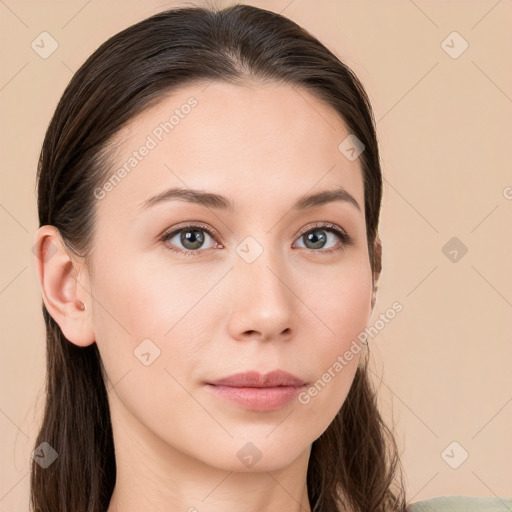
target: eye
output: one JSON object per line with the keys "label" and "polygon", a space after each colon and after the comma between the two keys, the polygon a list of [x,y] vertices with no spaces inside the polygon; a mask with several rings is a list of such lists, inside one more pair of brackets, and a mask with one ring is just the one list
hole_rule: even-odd
{"label": "eye", "polygon": [[[222,244],[215,240],[219,237],[204,224],[193,224],[176,228],[162,236],[161,239],[167,249],[180,254],[196,256],[200,255],[202,251],[212,247],[217,248],[223,248]],[[304,247],[313,249],[313,252],[324,253],[330,253],[336,251],[343,250],[348,246],[353,244],[352,238],[341,229],[330,223],[321,223],[312,227],[308,226],[299,236],[299,240],[303,240],[313,247]],[[340,240],[339,244],[327,249],[323,249],[328,240],[336,237]],[[213,244],[209,247],[204,247],[205,239],[205,235],[213,240]],[[181,243],[182,248],[178,248]],[[328,233],[331,237],[327,236]]]}
{"label": "eye", "polygon": [[[165,247],[172,251],[197,256],[199,253],[198,249],[205,249],[203,246],[205,239],[205,235],[215,240],[215,235],[204,225],[187,225],[174,230],[164,235],[161,240],[166,242]],[[173,245],[180,244],[182,245],[183,249],[177,249],[168,244],[176,237],[177,241],[173,242]],[[214,247],[223,247],[215,241],[214,245]]]}
{"label": "eye", "polygon": [[[321,223],[312,228],[309,226],[306,231],[303,231],[299,239],[304,241],[313,247],[307,247],[305,248],[323,249],[329,238],[337,238],[342,241],[336,246],[320,251],[317,250],[313,252],[329,253],[340,250],[344,250],[345,248],[353,243],[352,238],[342,230],[334,225],[329,223]],[[331,237],[327,236],[329,233]]]}

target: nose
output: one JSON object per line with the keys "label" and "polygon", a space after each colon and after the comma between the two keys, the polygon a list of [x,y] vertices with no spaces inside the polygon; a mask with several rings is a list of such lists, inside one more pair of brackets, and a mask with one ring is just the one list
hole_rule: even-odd
{"label": "nose", "polygon": [[[231,314],[228,324],[229,334],[235,339],[258,339],[264,341],[283,339],[288,339],[295,333],[298,314],[297,308],[300,301],[296,293],[292,274],[281,256],[265,248],[253,261],[242,252],[235,259],[234,268],[230,273],[229,284],[230,290],[229,297]],[[258,247],[249,249],[255,251]]]}

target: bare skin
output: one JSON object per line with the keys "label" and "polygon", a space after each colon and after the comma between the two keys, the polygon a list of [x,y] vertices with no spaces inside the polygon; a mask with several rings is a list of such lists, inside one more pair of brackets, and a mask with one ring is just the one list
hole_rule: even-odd
{"label": "bare skin", "polygon": [[[36,267],[45,305],[70,342],[83,347],[96,342],[106,369],[116,454],[117,481],[108,512],[167,511],[210,512],[311,512],[305,480],[312,443],[325,431],[341,407],[353,381],[360,352],[306,404],[296,400],[274,411],[249,411],[208,391],[205,382],[243,371],[284,369],[312,386],[352,345],[371,317],[372,278],[366,239],[363,180],[359,158],[351,162],[337,147],[350,133],[336,111],[306,91],[275,83],[236,86],[217,82],[191,85],[169,94],[157,105],[142,113],[120,132],[111,173],[122,167],[137,150],[140,160],[122,179],[96,200],[97,220],[92,263],[93,271],[67,251],[55,227],[41,226],[34,239],[44,250],[51,241],[58,252],[46,261],[36,259]],[[141,210],[141,203],[171,187],[191,188],[222,195],[234,203],[232,211],[174,199]],[[348,201],[334,201],[299,211],[291,208],[300,196],[343,187],[358,203],[359,209]],[[199,223],[213,234],[196,227],[205,240],[199,248],[184,244],[179,232],[162,242],[163,233]],[[168,133],[154,130],[181,107],[179,120]],[[346,244],[336,233],[319,226],[327,222],[347,233],[353,242]],[[239,454],[243,454],[261,458],[250,468]],[[138,151],[150,137],[157,143],[148,151]],[[191,96],[198,102],[192,109],[182,108]],[[302,235],[315,228],[316,242]],[[134,354],[145,339],[144,356]],[[326,237],[323,247],[318,237]]]}

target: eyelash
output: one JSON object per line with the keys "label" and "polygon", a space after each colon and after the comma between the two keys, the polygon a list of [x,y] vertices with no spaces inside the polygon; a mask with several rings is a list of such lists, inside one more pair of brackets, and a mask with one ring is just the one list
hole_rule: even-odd
{"label": "eyelash", "polygon": [[[317,225],[310,226],[301,232],[298,237],[299,238],[312,231],[320,229],[336,234],[341,240],[341,244],[333,248],[325,250],[312,250],[310,251],[326,254],[330,254],[335,252],[342,251],[347,247],[353,244],[352,238],[342,230],[330,223],[318,223]],[[164,244],[165,248],[173,252],[183,255],[199,256],[203,251],[209,249],[201,249],[193,251],[182,249],[175,249],[166,242],[182,231],[192,230],[194,229],[207,232],[216,242],[217,237],[216,233],[211,231],[205,224],[192,224],[190,225],[182,226],[169,232],[166,232],[160,239]]]}

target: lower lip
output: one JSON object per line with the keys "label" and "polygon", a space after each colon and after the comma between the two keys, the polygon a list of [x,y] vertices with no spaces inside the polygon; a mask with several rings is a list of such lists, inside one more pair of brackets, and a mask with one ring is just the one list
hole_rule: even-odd
{"label": "lower lip", "polygon": [[277,410],[293,401],[305,386],[284,386],[260,388],[242,387],[235,387],[207,384],[207,388],[211,390],[216,396],[235,402],[244,409],[251,411],[264,412]]}

